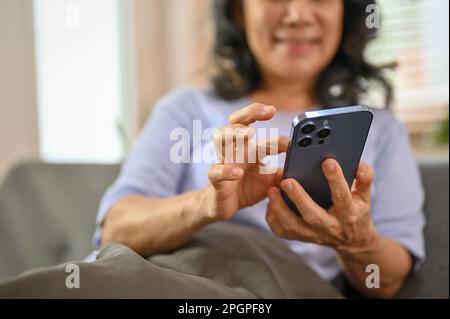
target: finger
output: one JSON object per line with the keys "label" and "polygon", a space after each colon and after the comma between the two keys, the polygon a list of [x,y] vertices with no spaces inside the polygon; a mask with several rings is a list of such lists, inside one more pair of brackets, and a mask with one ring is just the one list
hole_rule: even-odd
{"label": "finger", "polygon": [[221,182],[226,181],[234,181],[240,179],[244,173],[243,169],[235,165],[229,164],[214,164],[209,167],[208,173],[208,177],[211,183],[211,184],[215,185]]}
{"label": "finger", "polygon": [[[256,161],[262,166],[266,166],[264,160],[267,156],[271,156],[285,152],[286,152],[289,142],[289,138],[286,136],[277,136],[269,139],[258,141],[251,140],[249,144],[251,154],[256,154]],[[274,167],[270,168],[271,172],[274,172]],[[253,148],[256,147],[256,150]]]}
{"label": "finger", "polygon": [[213,144],[218,155],[221,163],[233,163],[234,156],[236,152],[236,145],[240,145],[242,148],[241,152],[245,150],[245,146],[249,139],[250,139],[254,136],[255,132],[253,128],[237,124],[227,126],[220,129],[215,130],[212,136]]}
{"label": "finger", "polygon": [[271,119],[276,113],[276,109],[274,106],[270,106],[258,103],[254,103],[235,112],[230,115],[229,120],[231,124],[241,124],[247,126],[257,121],[263,121]]}
{"label": "finger", "polygon": [[247,140],[251,138],[255,135],[255,131],[253,128],[239,124],[234,124],[229,126],[228,126],[220,130],[222,139],[226,141],[228,141],[228,143],[235,142],[239,139],[239,138],[243,140]]}
{"label": "finger", "polygon": [[351,208],[352,202],[352,197],[350,189],[344,176],[342,170],[340,166],[336,160],[330,158],[323,161],[322,165],[322,169],[325,176],[328,182],[330,188],[333,204],[336,208],[338,212],[345,211]]}
{"label": "finger", "polygon": [[287,151],[289,143],[289,137],[282,135],[281,136],[277,136],[273,138],[264,140],[265,141],[258,142],[258,155],[262,158],[263,158],[268,155],[274,155],[282,153]]}
{"label": "finger", "polygon": [[278,187],[280,187],[281,181],[283,180],[283,176],[284,168],[278,168],[274,175],[275,179],[275,185]]}
{"label": "finger", "polygon": [[286,179],[281,182],[281,186],[288,196],[296,206],[300,212],[305,221],[310,225],[315,226],[322,226],[326,227],[332,222],[331,218],[326,211],[315,202],[298,182],[294,179]]}
{"label": "finger", "polygon": [[370,202],[371,198],[371,190],[374,177],[374,168],[363,161],[361,161],[358,167],[354,187],[354,192],[360,196],[365,202]]}
{"label": "finger", "polygon": [[235,124],[227,126],[213,131],[212,138],[214,145],[219,146],[223,146],[235,142],[239,138],[247,140],[252,138],[255,134],[255,130],[253,128],[238,124]]}
{"label": "finger", "polygon": [[[274,167],[272,171],[273,172],[262,174],[260,170],[259,173],[259,177],[262,184],[267,185],[267,188],[272,187],[279,187],[281,181],[283,177],[283,169],[282,167],[276,168]],[[244,169],[245,172],[247,172],[247,169]]]}
{"label": "finger", "polygon": [[266,219],[269,225],[277,235],[282,236],[284,234],[291,234],[292,239],[312,241],[317,236],[316,232],[301,218],[294,214],[285,203],[282,197],[279,189],[275,187],[271,187],[268,191],[269,203]]}

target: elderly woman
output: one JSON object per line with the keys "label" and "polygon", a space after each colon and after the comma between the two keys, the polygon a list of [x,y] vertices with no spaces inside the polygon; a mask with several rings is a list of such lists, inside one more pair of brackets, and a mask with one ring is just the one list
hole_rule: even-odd
{"label": "elderly woman", "polygon": [[[218,221],[231,220],[255,227],[283,238],[288,246],[325,280],[330,281],[343,273],[353,287],[363,295],[377,297],[391,297],[400,289],[408,274],[424,257],[423,227],[424,219],[422,212],[423,195],[419,174],[404,127],[386,110],[376,109],[372,126],[352,189],[346,184],[339,163],[332,159],[325,160],[322,165],[333,196],[333,206],[327,211],[315,203],[296,180],[289,179],[281,181],[280,170],[269,174],[261,174],[258,163],[176,163],[169,157],[173,143],[169,137],[175,128],[186,128],[192,137],[194,120],[201,120],[202,127],[237,128],[250,137],[255,128],[277,128],[280,133],[278,143],[280,151],[286,151],[288,134],[293,117],[312,107],[326,108],[358,104],[373,83],[384,89],[387,104],[392,92],[378,69],[365,60],[363,50],[376,31],[365,25],[366,7],[374,1],[351,0],[215,0],[216,43],[215,50],[218,72],[207,89],[189,89],[173,93],[159,102],[123,167],[120,176],[103,197],[97,221],[96,244],[103,245],[112,242],[124,243],[143,256],[170,251],[183,245],[205,226]],[[381,271],[379,290],[366,287],[366,266],[375,263]],[[302,218],[292,213],[279,194],[283,189],[303,213]],[[189,156],[199,156],[203,145],[195,144]]]}

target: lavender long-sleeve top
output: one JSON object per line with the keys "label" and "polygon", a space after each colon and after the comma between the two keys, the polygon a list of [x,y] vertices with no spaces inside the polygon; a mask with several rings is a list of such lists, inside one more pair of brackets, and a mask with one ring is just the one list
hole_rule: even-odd
{"label": "lavender long-sleeve top", "polygon": [[[201,139],[202,131],[208,128],[219,128],[228,124],[228,116],[233,112],[253,102],[247,97],[232,101],[225,101],[208,89],[182,89],[169,95],[158,102],[127,159],[123,164],[119,177],[107,191],[101,201],[97,219],[97,228],[94,237],[94,243],[98,249],[100,243],[102,224],[108,211],[112,205],[127,195],[136,194],[154,197],[168,197],[206,186],[208,182],[207,171],[210,164],[208,155],[213,149],[208,138]],[[369,164],[374,166],[375,178],[372,190],[372,216],[374,224],[381,234],[397,240],[415,257],[417,266],[425,256],[423,230],[425,222],[423,212],[424,194],[417,164],[412,152],[407,134],[401,123],[397,121],[389,111],[375,108],[373,122],[362,157]],[[335,251],[331,248],[311,243],[285,240],[286,244],[296,253],[302,256],[309,265],[325,280],[332,280],[340,271]],[[270,232],[265,219],[267,199],[255,205],[239,210],[233,220]],[[277,128],[279,134],[288,135],[292,120],[298,113],[279,112],[271,121],[254,123],[253,128]],[[180,155],[180,142],[182,135],[186,140],[184,145],[189,152]],[[278,155],[278,165],[282,166],[284,162],[284,155]]]}

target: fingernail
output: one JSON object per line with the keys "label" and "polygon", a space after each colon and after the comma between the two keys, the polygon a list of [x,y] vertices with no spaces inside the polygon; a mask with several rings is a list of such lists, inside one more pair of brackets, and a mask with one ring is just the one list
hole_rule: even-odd
{"label": "fingernail", "polygon": [[361,170],[361,174],[363,177],[366,173],[368,168],[366,164],[363,164]]}
{"label": "fingernail", "polygon": [[252,128],[248,127],[246,127],[242,129],[243,134],[246,135],[250,135],[252,131]]}
{"label": "fingernail", "polygon": [[271,189],[273,190],[269,190],[269,194],[268,195],[270,200],[273,201],[276,199],[275,192],[275,190]]}
{"label": "fingernail", "polygon": [[359,172],[359,174],[360,178],[365,179],[366,177],[367,169],[362,170],[364,171]]}
{"label": "fingernail", "polygon": [[333,161],[330,160],[326,162],[325,165],[326,168],[328,172],[333,172],[333,171],[335,167],[335,165]]}
{"label": "fingernail", "polygon": [[238,168],[233,168],[232,171],[232,175],[236,177],[237,177],[241,176],[242,172],[242,169]]}
{"label": "fingernail", "polygon": [[293,189],[293,183],[291,181],[287,181],[283,183],[283,185],[284,189],[288,191],[292,191]]}
{"label": "fingernail", "polygon": [[264,111],[265,113],[269,113],[273,111],[274,107],[275,106],[264,106]]}

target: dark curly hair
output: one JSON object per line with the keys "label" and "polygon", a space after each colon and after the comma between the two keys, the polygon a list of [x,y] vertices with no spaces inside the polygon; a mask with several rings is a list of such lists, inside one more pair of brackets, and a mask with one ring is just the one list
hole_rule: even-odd
{"label": "dark curly hair", "polygon": [[[375,4],[375,0],[344,0],[344,21],[342,41],[335,57],[319,77],[316,87],[316,94],[321,104],[325,107],[331,107],[358,104],[361,96],[369,90],[368,83],[376,83],[383,89],[386,106],[390,104],[392,97],[392,88],[390,84],[382,74],[382,68],[371,65],[364,57],[364,50],[369,41],[377,36],[377,28],[367,28],[365,24],[366,16],[366,6]],[[214,53],[215,63],[218,72],[212,79],[212,83],[217,94],[221,97],[228,100],[236,99],[246,95],[259,87],[262,81],[257,63],[247,43],[245,31],[238,24],[234,16],[234,5],[240,5],[240,0],[214,0],[213,8],[216,34],[214,46]],[[333,88],[338,87],[337,93]]]}

